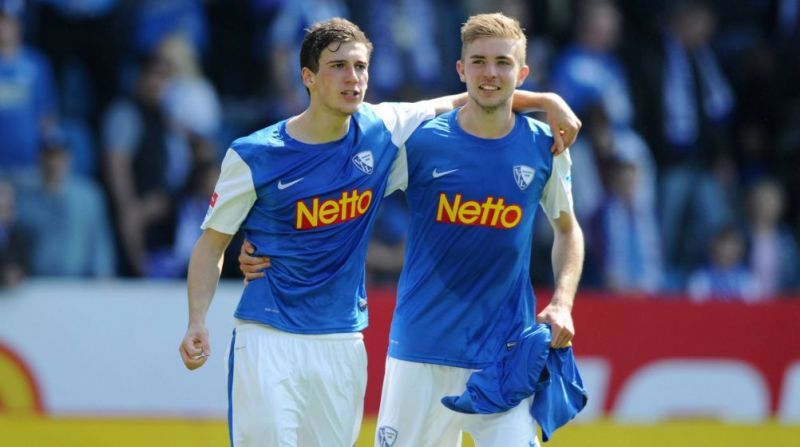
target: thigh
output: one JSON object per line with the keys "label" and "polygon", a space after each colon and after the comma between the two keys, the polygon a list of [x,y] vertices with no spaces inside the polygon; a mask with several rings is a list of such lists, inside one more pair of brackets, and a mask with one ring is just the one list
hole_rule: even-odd
{"label": "thigh", "polygon": [[286,347],[277,339],[254,328],[245,325],[236,328],[230,350],[228,366],[229,424],[231,443],[233,447],[297,446],[297,431],[302,402],[302,398],[293,365],[293,360],[287,356]]}
{"label": "thigh", "polygon": [[461,394],[464,390],[469,370],[415,362],[409,362],[388,357],[387,360],[377,427],[375,447],[457,447],[461,445],[461,424],[463,415],[447,409],[441,402],[441,398],[447,395]]}
{"label": "thigh", "polygon": [[304,365],[302,385],[304,390],[306,404],[298,436],[298,446],[340,447],[352,447],[358,438],[363,412],[363,405],[367,376],[367,356],[362,338],[341,340],[328,340],[311,343],[304,351],[304,358],[309,360]]}
{"label": "thigh", "polygon": [[466,415],[465,430],[473,437],[478,447],[491,447],[495,446],[514,447],[536,447],[540,445],[537,438],[537,426],[529,410],[532,398],[528,398],[511,410],[499,414],[479,415]]}

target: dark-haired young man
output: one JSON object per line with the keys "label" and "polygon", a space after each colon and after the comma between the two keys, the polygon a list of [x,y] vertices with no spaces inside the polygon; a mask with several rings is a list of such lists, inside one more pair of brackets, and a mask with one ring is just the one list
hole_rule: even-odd
{"label": "dark-haired young man", "polygon": [[[372,45],[360,29],[344,19],[332,19],[310,27],[301,51],[301,76],[310,96],[310,104],[304,112],[235,141],[226,155],[202,234],[193,252],[189,270],[189,327],[179,350],[185,365],[192,370],[202,365],[210,353],[205,318],[219,275],[223,252],[240,227],[261,256],[269,253],[271,268],[266,275],[247,284],[235,314],[237,321],[229,355],[229,421],[232,446],[352,446],[357,438],[361,420],[366,379],[366,355],[360,331],[367,326],[367,299],[364,286],[364,261],[370,232],[398,151],[415,128],[425,120],[465,102],[466,95],[444,97],[412,104],[387,103],[372,105],[363,103],[368,81],[368,66]],[[564,127],[578,122],[561,101],[530,93],[520,93],[518,107],[553,106],[551,111],[562,114]],[[578,125],[569,128],[571,140]]]}

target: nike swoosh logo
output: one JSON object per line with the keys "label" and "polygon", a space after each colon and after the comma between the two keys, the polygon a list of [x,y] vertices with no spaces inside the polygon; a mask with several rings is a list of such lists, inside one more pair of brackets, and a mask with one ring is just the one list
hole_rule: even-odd
{"label": "nike swoosh logo", "polygon": [[455,169],[446,171],[442,171],[440,172],[435,168],[432,173],[433,178],[439,178],[455,172],[459,169]]}
{"label": "nike swoosh logo", "polygon": [[283,190],[292,186],[298,183],[304,179],[305,178],[300,178],[298,179],[297,179],[287,183],[283,183],[280,179],[276,187],[280,190]]}

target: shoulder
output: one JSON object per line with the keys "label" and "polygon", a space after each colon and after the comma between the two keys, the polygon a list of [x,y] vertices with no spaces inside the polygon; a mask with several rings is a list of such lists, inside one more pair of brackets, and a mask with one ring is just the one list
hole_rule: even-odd
{"label": "shoulder", "polygon": [[230,149],[236,152],[242,159],[247,160],[258,154],[267,154],[283,148],[287,146],[287,140],[285,135],[281,130],[284,121],[274,124],[237,139],[231,144]]}
{"label": "shoulder", "polygon": [[380,121],[393,128],[396,123],[406,123],[411,122],[418,123],[435,115],[435,111],[429,102],[424,101],[418,102],[385,102],[377,104],[362,103],[355,117],[361,121],[365,118]]}
{"label": "shoulder", "polygon": [[544,147],[549,151],[549,149],[553,143],[553,139],[551,129],[549,125],[545,123],[530,117],[521,115],[518,115],[518,120],[521,120],[523,124],[522,128],[528,138],[532,139],[537,146]]}
{"label": "shoulder", "polygon": [[427,120],[422,123],[419,127],[417,133],[421,132],[432,133],[430,132],[445,133],[451,133],[455,130],[452,125],[452,115],[456,113],[455,109],[454,111],[444,113]]}
{"label": "shoulder", "polygon": [[522,115],[518,115],[522,120],[525,123],[527,131],[535,135],[540,135],[544,137],[552,139],[552,135],[551,130],[549,125],[536,119],[526,116]]}
{"label": "shoulder", "polygon": [[426,120],[421,123],[419,127],[413,132],[408,140],[408,144],[412,144],[415,142],[426,141],[430,138],[441,138],[452,139],[455,135],[455,129],[453,129],[451,120],[450,119],[451,111]]}

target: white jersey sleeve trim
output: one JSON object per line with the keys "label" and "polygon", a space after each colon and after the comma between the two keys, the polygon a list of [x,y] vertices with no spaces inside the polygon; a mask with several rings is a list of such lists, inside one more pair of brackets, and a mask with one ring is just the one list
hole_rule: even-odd
{"label": "white jersey sleeve trim", "polygon": [[399,149],[391,167],[387,184],[387,187],[384,196],[387,196],[398,190],[406,191],[408,184],[408,166],[406,146],[404,143]]}
{"label": "white jersey sleeve trim", "polygon": [[405,143],[411,135],[423,121],[435,117],[435,110],[428,100],[414,103],[392,103],[386,102],[371,106],[374,112],[384,123],[391,135],[392,142],[399,150],[392,164],[385,194],[387,196],[397,190],[405,190],[408,183],[408,170]]}
{"label": "white jersey sleeve trim", "polygon": [[222,164],[221,173],[215,188],[214,197],[201,227],[204,230],[210,228],[223,233],[232,235],[236,233],[255,202],[257,197],[250,168],[234,150],[228,149]]}
{"label": "white jersey sleeve trim", "polygon": [[390,103],[386,102],[375,105],[370,105],[375,113],[384,123],[392,136],[392,143],[398,148],[402,146],[414,131],[422,122],[435,116],[435,110],[429,101],[423,101],[414,103]]}
{"label": "white jersey sleeve trim", "polygon": [[552,171],[550,177],[544,187],[540,203],[547,216],[551,219],[557,219],[562,212],[573,214],[573,202],[572,189],[571,168],[572,162],[568,148],[565,152],[558,156],[554,157]]}

